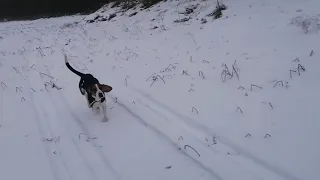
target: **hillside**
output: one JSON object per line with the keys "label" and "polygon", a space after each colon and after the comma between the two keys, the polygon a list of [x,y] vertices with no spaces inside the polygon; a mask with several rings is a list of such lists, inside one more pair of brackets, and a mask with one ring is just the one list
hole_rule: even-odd
{"label": "hillside", "polygon": [[[141,11],[138,7],[127,10],[108,4],[89,16],[69,16],[29,21],[13,21],[0,24],[0,178],[6,180],[36,179],[55,180],[143,180],[167,179],[184,180],[258,180],[316,180],[320,178],[320,146],[318,138],[320,134],[320,82],[320,58],[320,26],[319,1],[285,0],[281,1],[247,0],[242,1],[224,0],[225,9],[220,18],[215,19],[212,14],[216,6],[215,1],[166,1]],[[91,73],[103,83],[113,87],[107,98],[109,122],[101,122],[100,117],[87,107],[86,100],[80,93],[78,87],[79,77],[67,69],[64,63],[63,53],[67,54],[73,67],[85,73]]]}

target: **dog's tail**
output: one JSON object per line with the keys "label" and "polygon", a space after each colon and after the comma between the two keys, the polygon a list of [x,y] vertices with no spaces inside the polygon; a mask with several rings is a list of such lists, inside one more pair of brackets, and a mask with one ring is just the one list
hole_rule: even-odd
{"label": "dog's tail", "polygon": [[66,54],[64,54],[64,57],[65,63],[69,70],[70,70],[74,73],[81,77],[84,75],[84,74],[78,71],[71,67],[68,61]]}

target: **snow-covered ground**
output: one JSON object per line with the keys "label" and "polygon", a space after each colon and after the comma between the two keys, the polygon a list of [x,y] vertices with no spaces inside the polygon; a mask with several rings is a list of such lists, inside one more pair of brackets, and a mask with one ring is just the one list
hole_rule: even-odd
{"label": "snow-covered ground", "polygon": [[[316,0],[242,0],[224,0],[227,8],[220,19],[205,16],[212,12],[215,6],[214,1],[167,1],[131,16],[135,11],[120,12],[109,21],[89,23],[98,14],[106,18],[120,9],[107,6],[89,16],[75,16],[27,21],[0,23],[0,180],[110,180],[115,179],[120,180],[205,180],[318,180],[320,176],[320,92],[320,33],[320,2]],[[103,83],[113,87],[113,91],[107,95],[108,122],[99,122],[100,118],[89,109],[78,88],[79,78],[65,67],[63,53],[67,54],[73,67],[84,72],[93,74]],[[186,16],[182,14],[186,7],[196,8]],[[173,22],[191,16],[189,21],[182,23]]]}

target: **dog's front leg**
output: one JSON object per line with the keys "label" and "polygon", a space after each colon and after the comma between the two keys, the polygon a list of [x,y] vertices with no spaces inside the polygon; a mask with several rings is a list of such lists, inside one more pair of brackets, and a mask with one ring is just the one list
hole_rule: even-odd
{"label": "dog's front leg", "polygon": [[106,114],[106,103],[105,102],[101,104],[100,111],[102,116],[102,120],[103,122],[107,122],[108,120]]}
{"label": "dog's front leg", "polygon": [[99,115],[100,108],[101,107],[92,107],[92,112],[97,115],[98,113]]}
{"label": "dog's front leg", "polygon": [[84,95],[86,98],[88,107],[90,108],[90,103],[88,97],[88,95],[86,91],[84,91]]}

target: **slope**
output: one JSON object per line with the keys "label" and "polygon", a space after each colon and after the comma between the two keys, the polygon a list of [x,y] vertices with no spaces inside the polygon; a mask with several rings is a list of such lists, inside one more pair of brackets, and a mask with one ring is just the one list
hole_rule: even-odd
{"label": "slope", "polygon": [[[109,5],[89,16],[74,16],[18,22],[0,23],[0,81],[1,85],[0,108],[0,174],[3,179],[104,179],[278,179],[318,179],[320,175],[318,171],[320,156],[320,144],[316,143],[320,128],[318,107],[320,86],[316,78],[320,76],[319,66],[319,16],[316,8],[320,3],[313,0],[302,3],[298,1],[230,1],[223,1],[228,7],[219,20],[207,15],[214,11],[215,3],[208,1],[173,1],[161,3],[147,10],[140,11],[136,10],[122,11]],[[77,87],[79,79],[65,67],[62,53],[68,54],[72,65],[83,72],[93,73],[101,81],[114,87],[107,100],[109,122],[103,123],[87,106]],[[105,21],[99,21],[96,15],[109,19]],[[191,13],[185,9],[192,9]]]}

